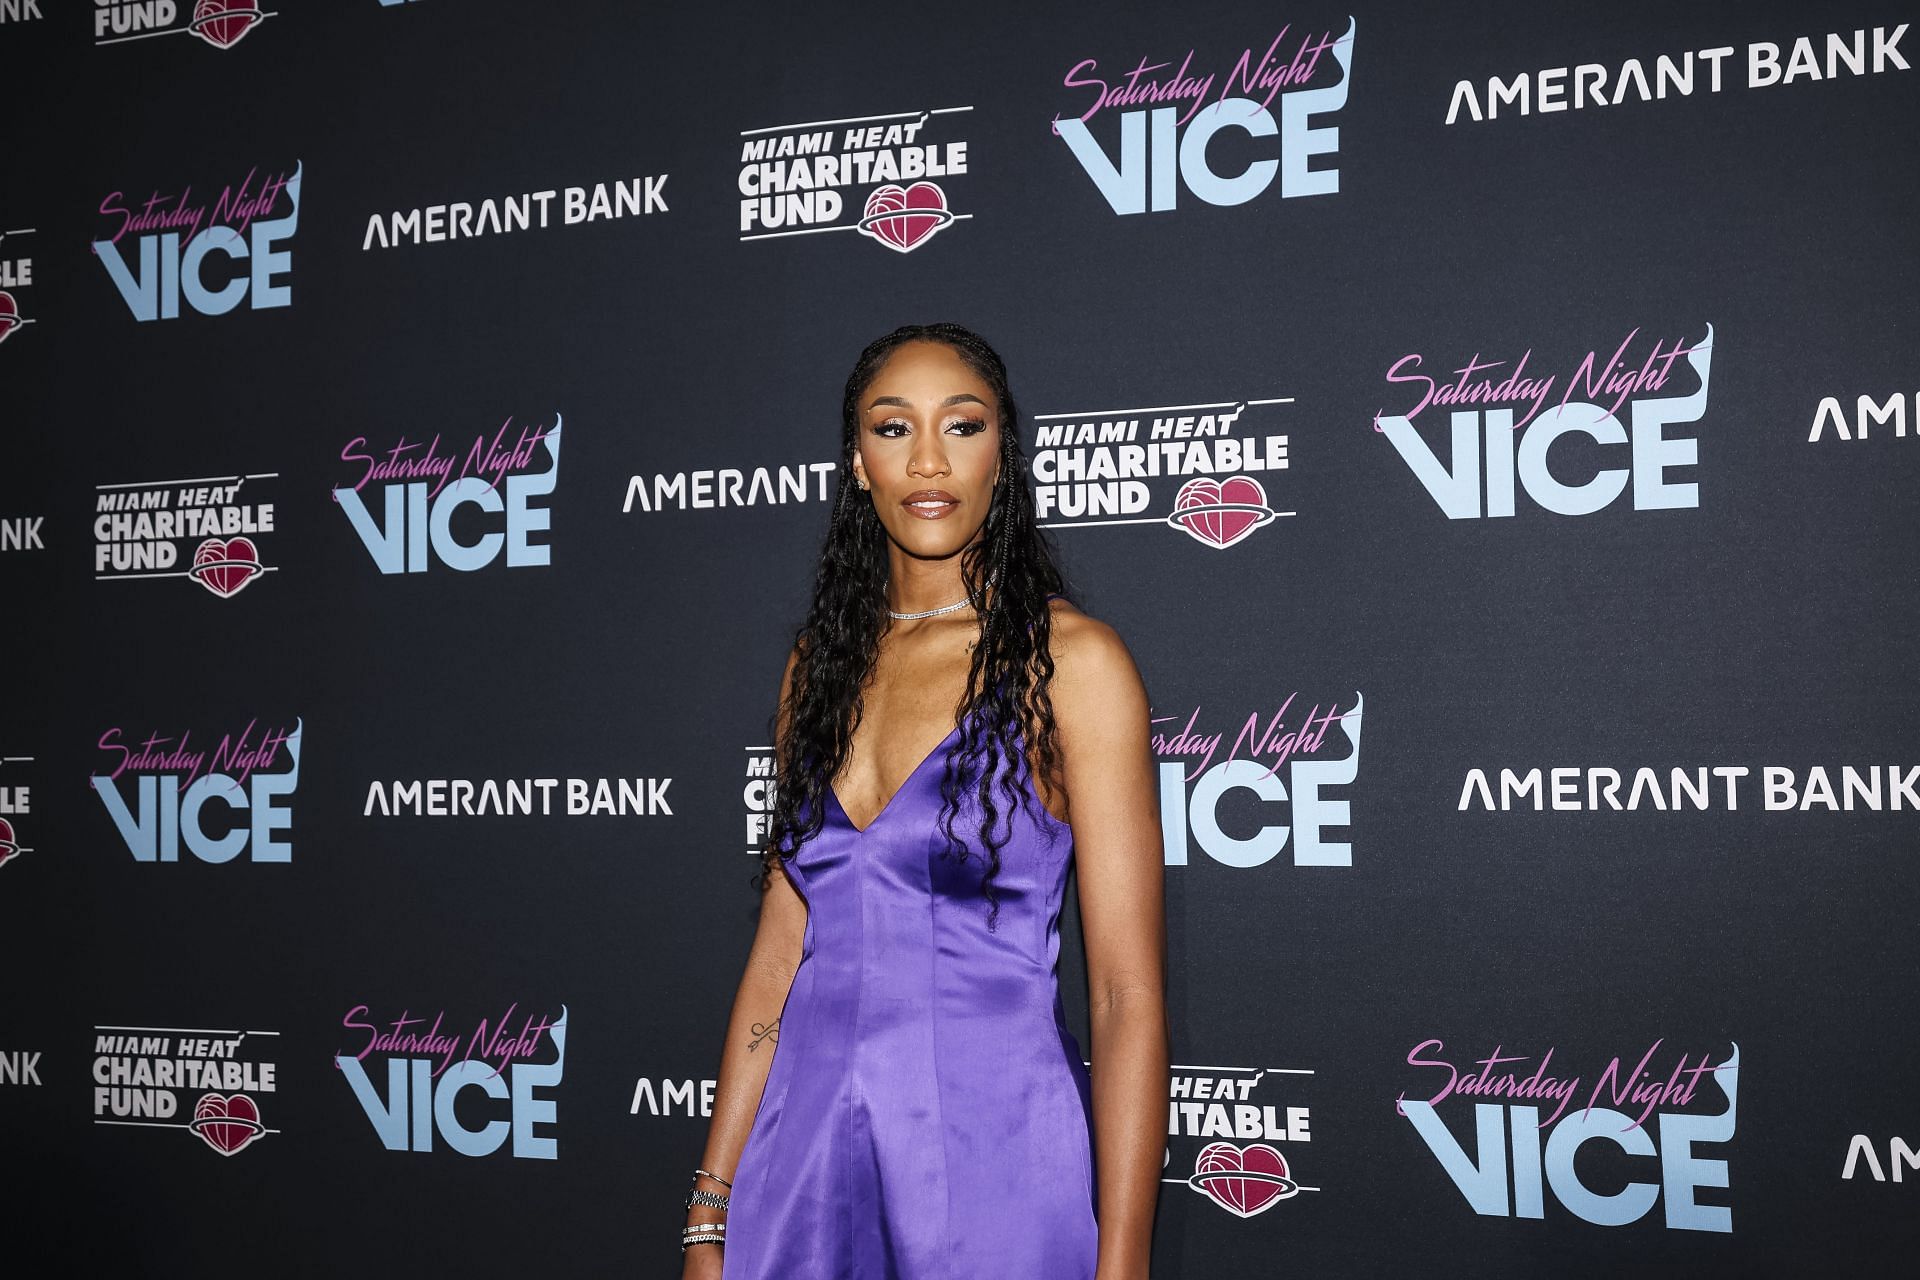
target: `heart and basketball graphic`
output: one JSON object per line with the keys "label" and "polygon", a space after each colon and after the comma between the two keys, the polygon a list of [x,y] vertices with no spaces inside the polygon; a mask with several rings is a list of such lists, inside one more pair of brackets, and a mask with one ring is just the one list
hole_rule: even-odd
{"label": "heart and basketball graphic", "polygon": [[7,819],[0,817],[0,866],[4,866],[23,851],[17,840],[15,830]]}
{"label": "heart and basketball graphic", "polygon": [[183,468],[191,478],[154,482],[114,482],[95,485],[98,519],[93,527],[93,566],[97,581],[177,582],[188,578],[221,600],[231,599],[256,581],[279,572],[281,565],[267,563],[274,549],[277,472],[231,472],[211,463]]}
{"label": "heart and basketball graphic", "polygon": [[1189,1185],[1223,1208],[1241,1218],[1254,1217],[1279,1201],[1296,1195],[1301,1188],[1291,1179],[1287,1161],[1278,1150],[1264,1143],[1255,1143],[1242,1148],[1226,1142],[1213,1142],[1201,1150]]}
{"label": "heart and basketball graphic", "polygon": [[204,541],[196,549],[191,575],[209,590],[222,598],[229,598],[265,571],[252,539],[238,536],[230,539],[211,538]]}
{"label": "heart and basketball graphic", "polygon": [[954,220],[943,189],[935,183],[921,180],[904,189],[896,184],[882,185],[869,195],[859,227],[861,232],[902,253],[912,251]]}
{"label": "heart and basketball graphic", "polygon": [[0,290],[0,342],[31,321],[21,315],[17,301],[11,293]]}
{"label": "heart and basketball graphic", "polygon": [[199,0],[195,5],[189,31],[208,43],[223,50],[232,47],[265,18],[273,15],[260,11],[257,0]]}
{"label": "heart and basketball graphic", "polygon": [[224,1156],[230,1156],[244,1149],[265,1132],[256,1103],[243,1093],[226,1096],[209,1092],[198,1101],[189,1128],[210,1147]]}
{"label": "heart and basketball graphic", "polygon": [[1188,480],[1179,491],[1169,523],[1185,531],[1198,541],[1216,549],[1225,549],[1241,541],[1255,529],[1275,519],[1275,513],[1269,508],[1264,488],[1252,477],[1240,475],[1221,481],[1202,476]]}

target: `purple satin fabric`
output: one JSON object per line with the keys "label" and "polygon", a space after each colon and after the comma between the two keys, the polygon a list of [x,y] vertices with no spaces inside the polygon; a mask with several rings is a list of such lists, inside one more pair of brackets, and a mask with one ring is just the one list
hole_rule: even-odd
{"label": "purple satin fabric", "polygon": [[[1072,848],[1072,832],[1032,799],[1035,814],[1018,809],[994,887],[1000,906],[996,932],[988,932],[983,849],[964,863],[936,857],[943,758],[960,733],[957,725],[864,831],[857,830],[829,792],[825,827],[787,865],[809,908],[802,959],[782,1015],[775,1057],[731,1190],[723,1280],[1091,1280],[1097,1263],[1096,1186],[1091,1150],[1091,1093],[1078,1042],[1066,1028],[1058,988],[1059,914]],[[969,796],[954,827],[979,845],[977,800]],[[1020,785],[1033,794],[1023,754]]]}

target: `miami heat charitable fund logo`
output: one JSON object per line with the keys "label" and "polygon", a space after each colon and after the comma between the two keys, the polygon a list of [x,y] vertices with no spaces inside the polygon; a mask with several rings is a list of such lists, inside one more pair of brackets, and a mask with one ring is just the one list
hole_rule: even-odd
{"label": "miami heat charitable fund logo", "polygon": [[1319,1187],[1302,1185],[1294,1176],[1293,1163],[1285,1153],[1311,1141],[1311,1112],[1306,1102],[1315,1074],[1311,1069],[1175,1064],[1170,1071],[1169,1138],[1163,1158],[1163,1182],[1184,1185],[1233,1217],[1250,1219],[1303,1192],[1317,1192]]}
{"label": "miami heat charitable fund logo", "polygon": [[956,193],[968,174],[968,141],[954,135],[964,127],[972,106],[954,106],[776,125],[742,131],[738,183],[740,240],[760,240],[848,230],[901,255],[917,250],[957,222],[973,216],[955,207]]}
{"label": "miami heat charitable fund logo", "polygon": [[36,321],[30,313],[29,290],[33,284],[33,260],[31,253],[35,231],[32,227],[13,227],[9,229],[4,221],[0,221],[0,346]]}
{"label": "miami heat charitable fund logo", "polygon": [[1277,184],[1281,199],[1338,192],[1338,126],[1311,120],[1346,106],[1356,26],[1350,17],[1343,35],[1286,22],[1273,36],[1222,57],[1190,47],[1184,52],[1104,53],[1075,60],[1061,81],[1071,104],[1050,126],[1116,215],[1174,211],[1180,207],[1182,189],[1193,200],[1216,206],[1240,206],[1266,194]]}
{"label": "miami heat charitable fund logo", "polygon": [[462,1156],[483,1158],[507,1146],[514,1158],[553,1160],[558,1156],[556,1090],[563,1082],[568,1014],[563,1004],[557,1018],[509,1003],[494,1016],[463,1023],[440,1009],[429,1015],[408,1010],[376,1015],[367,1004],[356,1004],[341,1020],[349,1047],[337,1053],[334,1060],[382,1144],[388,1151],[433,1152],[437,1143]]}
{"label": "miami heat charitable fund logo", "polygon": [[[1461,362],[1413,351],[1397,359],[1385,374],[1396,395],[1412,399],[1397,415],[1380,410],[1373,422],[1447,518],[1515,517],[1518,494],[1524,493],[1532,505],[1560,516],[1586,516],[1602,510],[1629,492],[1634,510],[1698,508],[1701,500],[1693,469],[1698,462],[1697,440],[1683,430],[1701,420],[1707,408],[1714,329],[1709,323],[1704,338],[1692,343],[1631,330],[1616,344],[1590,349],[1567,372],[1545,368],[1530,346],[1516,356],[1478,352]],[[1563,461],[1557,472],[1549,468],[1549,450],[1565,435],[1585,435],[1609,462],[1581,481],[1572,480]],[[1448,411],[1449,462],[1443,463],[1426,426],[1439,416],[1435,409]]]}
{"label": "miami heat charitable fund logo", "polygon": [[1200,546],[1219,551],[1234,547],[1276,520],[1296,514],[1271,505],[1293,463],[1284,415],[1294,399],[1279,397],[1037,414],[1032,459],[1036,513],[1045,528],[1137,526],[1177,531]]}
{"label": "miami heat charitable fund logo", "polygon": [[[1599,1226],[1622,1227],[1645,1219],[1663,1199],[1666,1228],[1716,1232],[1733,1231],[1731,1207],[1699,1201],[1699,1190],[1729,1188],[1728,1162],[1710,1153],[1735,1137],[1739,1054],[1737,1044],[1724,1059],[1656,1039],[1634,1052],[1578,1061],[1550,1046],[1538,1050],[1501,1044],[1463,1051],[1438,1038],[1422,1041],[1406,1057],[1420,1079],[1395,1102],[1397,1114],[1404,1117],[1474,1212],[1489,1217],[1544,1218],[1548,1196],[1574,1217]],[[1442,1115],[1466,1110],[1471,1101],[1471,1131]]]}
{"label": "miami heat charitable fund logo", "polygon": [[273,1052],[279,1032],[187,1029],[144,1026],[96,1026],[92,1070],[94,1123],[98,1125],[185,1130],[218,1155],[233,1157],[280,1130],[269,1127],[264,1115],[269,1096],[276,1092],[276,1063],[266,1057]]}
{"label": "miami heat charitable fund logo", "polygon": [[30,819],[32,814],[32,789],[29,783],[29,768],[34,762],[34,757],[22,755],[0,756],[0,868],[6,867],[20,856],[35,851],[25,841],[23,819]]}
{"label": "miami heat charitable fund logo", "polygon": [[467,572],[484,569],[504,556],[508,568],[550,565],[552,544],[533,538],[550,530],[551,511],[535,500],[551,497],[558,483],[562,420],[556,413],[551,426],[505,419],[497,430],[462,440],[408,438],[405,434],[378,442],[356,435],[341,451],[341,461],[353,469],[352,484],[334,488],[332,495],[382,574],[423,573],[436,566]]}
{"label": "miami heat charitable fund logo", "polygon": [[292,171],[268,170],[256,165],[209,196],[190,181],[140,191],[114,190],[101,200],[98,211],[105,225],[92,250],[134,317],[141,322],[179,318],[183,301],[192,313],[221,316],[243,306],[260,311],[293,304],[291,240],[298,228],[302,167],[298,162]]}
{"label": "miami heat charitable fund logo", "polygon": [[776,758],[773,748],[756,746],[747,748],[742,796],[746,813],[745,847],[748,853],[757,855],[764,846],[776,800],[775,764]]}
{"label": "miami heat charitable fund logo", "polygon": [[278,473],[255,473],[239,475],[203,476],[153,482],[124,482],[96,486],[94,533],[95,577],[98,581],[185,579],[219,599],[229,599],[278,568],[265,562],[266,550],[275,533],[275,503],[270,499]]}
{"label": "miami heat charitable fund logo", "polygon": [[191,35],[214,49],[226,50],[235,46],[268,18],[278,16],[275,12],[263,9],[259,0],[94,0],[94,42],[97,47],[170,35]]}
{"label": "miami heat charitable fund logo", "polygon": [[298,785],[303,723],[297,718],[290,729],[254,719],[218,737],[190,728],[168,731],[107,728],[96,743],[105,758],[104,769],[91,777],[91,785],[134,861],[148,864],[180,863],[183,844],[191,860],[207,863],[289,863],[292,859],[293,799]]}
{"label": "miami heat charitable fund logo", "polygon": [[1358,690],[1351,699],[1306,699],[1294,690],[1253,711],[1202,704],[1187,710],[1154,708],[1151,717],[1151,743],[1158,765],[1165,863],[1186,867],[1192,850],[1227,868],[1250,869],[1270,864],[1291,847],[1295,867],[1352,867],[1353,844],[1329,835],[1351,825],[1351,802],[1341,796],[1358,778],[1364,699]]}

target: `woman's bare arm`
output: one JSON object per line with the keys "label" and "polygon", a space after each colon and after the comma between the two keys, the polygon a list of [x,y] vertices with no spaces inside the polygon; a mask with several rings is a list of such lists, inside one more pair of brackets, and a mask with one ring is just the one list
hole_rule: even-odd
{"label": "woman's bare arm", "polygon": [[[722,1052],[708,1136],[699,1166],[732,1181],[762,1097],[778,1038],[778,1024],[802,955],[807,914],[806,904],[783,869],[772,876],[762,897],[756,931],[734,999]],[[719,1247],[699,1244],[687,1251],[687,1274],[718,1274]],[[726,1221],[728,1211],[698,1203],[688,1210],[687,1224]],[[700,1189],[727,1195],[730,1189],[703,1176],[694,1183]],[[780,706],[784,709],[795,659],[791,655],[782,681]]]}
{"label": "woman's bare arm", "polygon": [[1098,1280],[1147,1280],[1152,1230],[1166,1140],[1170,1048],[1165,1001],[1164,857],[1151,751],[1148,698],[1135,664],[1124,643],[1108,625],[1062,607],[1054,615],[1055,676],[1052,688],[1072,828],[1089,980],[1095,1153],[1099,1198]]}

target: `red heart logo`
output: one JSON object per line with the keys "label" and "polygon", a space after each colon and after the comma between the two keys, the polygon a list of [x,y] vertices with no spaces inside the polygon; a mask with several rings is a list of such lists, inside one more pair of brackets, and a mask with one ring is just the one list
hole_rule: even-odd
{"label": "red heart logo", "polygon": [[1179,491],[1171,520],[1197,539],[1217,549],[1229,547],[1246,537],[1253,529],[1273,518],[1263,488],[1258,481],[1246,476],[1234,476],[1222,483],[1207,477],[1197,477],[1186,482]]}
{"label": "red heart logo", "polygon": [[1215,1142],[1202,1149],[1189,1183],[1222,1207],[1242,1218],[1255,1216],[1278,1201],[1295,1195],[1300,1187],[1290,1179],[1288,1165],[1279,1151],[1265,1144],[1253,1144],[1243,1149],[1226,1142]]}
{"label": "red heart logo", "polygon": [[196,550],[191,575],[222,599],[230,597],[263,571],[255,545],[247,537],[236,537],[229,540],[214,538],[203,541]]}
{"label": "red heart logo", "polygon": [[256,1106],[248,1096],[240,1093],[225,1097],[215,1093],[208,1093],[199,1100],[190,1128],[211,1147],[226,1157],[237,1153],[265,1132]]}
{"label": "red heart logo", "polygon": [[20,318],[16,300],[10,293],[0,290],[0,342],[16,329],[22,327],[23,323]]}
{"label": "red heart logo", "polygon": [[892,183],[876,188],[868,197],[859,230],[900,252],[909,252],[954,219],[948,208],[944,192],[936,183],[922,181],[904,189]]}
{"label": "red heart logo", "polygon": [[0,818],[0,866],[3,866],[20,852],[20,847],[17,842],[15,832],[10,823],[4,818]]}
{"label": "red heart logo", "polygon": [[198,0],[195,6],[193,19],[189,29],[203,39],[221,49],[229,48],[243,37],[265,16],[260,13],[257,0]]}

